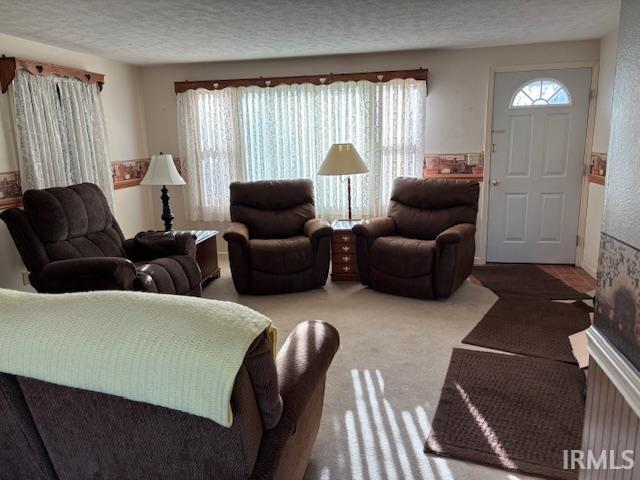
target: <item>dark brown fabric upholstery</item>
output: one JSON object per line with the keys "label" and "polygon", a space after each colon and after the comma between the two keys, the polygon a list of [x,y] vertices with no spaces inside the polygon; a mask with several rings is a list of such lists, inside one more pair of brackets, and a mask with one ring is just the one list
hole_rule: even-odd
{"label": "dark brown fabric upholstery", "polygon": [[313,183],[308,180],[282,180],[239,183],[231,183],[231,224],[224,236],[228,244],[230,265],[235,288],[240,293],[265,294],[294,292],[323,286],[326,282],[329,269],[331,226],[325,221],[315,218]]}
{"label": "dark brown fabric upholstery", "polygon": [[325,322],[314,321],[302,323],[295,328],[279,352],[276,360],[279,388],[283,401],[283,412],[280,421],[276,427],[265,432],[254,471],[251,480],[292,479],[301,478],[293,475],[287,476],[288,471],[299,471],[301,462],[307,463],[308,459],[301,459],[290,451],[297,449],[299,455],[311,450],[306,446],[316,438],[323,397],[325,375],[339,346],[339,334],[333,327]]}
{"label": "dark brown fabric upholstery", "polygon": [[315,217],[315,209],[313,189],[313,183],[309,180],[282,180],[278,181],[238,182],[232,183],[230,187],[231,196],[230,200],[232,221],[245,224],[248,228],[252,238],[264,239],[277,238],[283,238],[301,234],[307,221]]}
{"label": "dark brown fabric upholstery", "polygon": [[445,298],[452,294],[471,273],[475,251],[475,225],[478,205],[479,187],[478,182],[453,182],[402,177],[395,180],[387,217],[381,217],[364,222],[353,229],[357,237],[358,266],[363,284],[390,293],[421,298]]}
{"label": "dark brown fabric upholstery", "polygon": [[395,181],[387,215],[395,220],[397,234],[405,237],[426,240],[434,240],[439,233],[457,224],[466,223],[475,225],[478,207],[479,184],[475,182],[451,182],[443,180],[425,180],[417,178],[399,177]]}
{"label": "dark brown fabric upholstery", "polygon": [[140,478],[174,479],[195,478],[213,478],[223,480],[248,479],[272,480],[276,478],[291,480],[301,479],[317,434],[321,415],[325,376],[339,345],[339,336],[334,328],[322,322],[305,322],[294,329],[275,361],[264,333],[250,347],[235,382],[231,401],[234,417],[233,426],[225,428],[207,419],[182,412],[101,393],[82,390],[21,377],[0,374],[0,465],[0,479],[100,478],[105,479]]}
{"label": "dark brown fabric upholstery", "polygon": [[398,236],[388,236],[386,237],[381,237],[374,242],[370,251],[372,265],[377,269],[389,275],[404,278],[410,278],[421,277],[427,275],[431,275],[435,264],[436,248],[436,241],[420,240]]}
{"label": "dark brown fabric upholstery", "polygon": [[201,274],[195,259],[195,240],[190,234],[172,232],[140,235],[133,239],[125,240],[120,227],[109,209],[106,199],[100,189],[94,184],[83,183],[62,188],[53,188],[42,190],[30,190],[24,193],[23,200],[24,209],[10,209],[2,212],[0,216],[6,223],[30,275],[30,282],[39,292],[56,293],[75,291],[116,289],[166,293],[200,295]]}
{"label": "dark brown fabric upholstery", "polygon": [[22,392],[15,377],[0,372],[0,480],[42,480],[57,479],[49,457],[25,402]]}
{"label": "dark brown fabric upholstery", "polygon": [[249,246],[251,254],[252,268],[265,273],[284,274],[295,273],[313,268],[314,254],[311,241],[307,236],[295,236],[290,238],[265,240],[259,239],[253,239],[249,241]]}

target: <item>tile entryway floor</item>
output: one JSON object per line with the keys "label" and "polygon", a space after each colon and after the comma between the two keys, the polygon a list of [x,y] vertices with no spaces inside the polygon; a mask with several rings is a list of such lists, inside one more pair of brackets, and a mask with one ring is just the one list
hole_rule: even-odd
{"label": "tile entryway floor", "polygon": [[[596,286],[596,279],[594,278],[582,268],[570,265],[558,264],[537,264],[536,266],[549,274],[554,276],[578,291],[587,293],[595,290]],[[473,283],[480,285],[480,282],[470,275],[469,280]]]}
{"label": "tile entryway floor", "polygon": [[596,280],[588,273],[584,269],[570,265],[538,265],[539,268],[561,280],[568,285],[577,290],[583,292],[592,292],[596,287]]}

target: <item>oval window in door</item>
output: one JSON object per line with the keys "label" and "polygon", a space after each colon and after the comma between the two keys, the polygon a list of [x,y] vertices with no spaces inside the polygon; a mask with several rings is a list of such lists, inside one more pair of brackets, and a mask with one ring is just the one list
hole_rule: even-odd
{"label": "oval window in door", "polygon": [[546,106],[566,106],[572,103],[571,96],[567,88],[560,82],[554,79],[548,78],[539,78],[530,81],[523,85],[513,94],[509,108],[524,108]]}

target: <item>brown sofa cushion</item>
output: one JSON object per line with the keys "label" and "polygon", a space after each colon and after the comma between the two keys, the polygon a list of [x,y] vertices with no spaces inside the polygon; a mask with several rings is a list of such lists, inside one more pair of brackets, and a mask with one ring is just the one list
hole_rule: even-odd
{"label": "brown sofa cushion", "polygon": [[[198,265],[191,257],[184,255],[178,255],[174,256],[158,258],[144,262],[135,262],[137,282],[136,289],[144,291],[156,292],[166,294],[175,294],[182,295],[187,293],[197,287],[201,280],[201,275]],[[147,275],[150,279],[146,279]]]}
{"label": "brown sofa cushion", "polygon": [[315,217],[313,186],[311,180],[279,180],[281,181],[235,182],[230,185],[230,211],[232,221],[245,224],[248,228],[251,238],[265,239],[272,238],[283,238],[302,234],[306,221]]}
{"label": "brown sofa cushion", "polygon": [[425,180],[416,178],[400,177],[395,180],[388,215],[395,220],[397,233],[405,237],[427,240],[434,240],[438,234],[452,226],[462,223],[475,224],[477,211],[479,184],[475,182],[462,182],[458,183],[441,180]]}
{"label": "brown sofa cushion", "polygon": [[288,274],[300,272],[312,268],[314,261],[314,254],[311,241],[307,236],[295,236],[288,238],[263,240],[259,239],[250,240],[250,251],[252,266],[254,270],[267,273]]}
{"label": "brown sofa cushion", "polygon": [[22,377],[18,381],[49,456],[61,479],[189,479],[194,478],[247,479],[254,468],[263,433],[262,423],[247,369],[242,367],[235,382],[231,400],[235,422],[230,428],[222,427],[208,419],[183,412],[111,395],[58,385]]}
{"label": "brown sofa cushion", "polygon": [[0,424],[0,480],[28,479],[33,480],[53,480],[58,478],[55,473],[47,452],[29,411],[15,376],[0,372],[0,413],[2,420]]}
{"label": "brown sofa cushion", "polygon": [[44,190],[28,190],[23,197],[24,209],[28,216],[31,225],[44,245],[50,261],[74,258],[103,256],[116,257],[125,257],[125,252],[122,245],[124,238],[110,211],[104,195],[96,185],[87,183],[61,188],[52,188]]}
{"label": "brown sofa cushion", "polygon": [[397,236],[389,236],[376,239],[371,248],[371,265],[375,268],[389,275],[399,277],[408,278],[412,278],[424,276],[432,274],[434,269],[436,253],[436,245],[435,241],[413,239]]}

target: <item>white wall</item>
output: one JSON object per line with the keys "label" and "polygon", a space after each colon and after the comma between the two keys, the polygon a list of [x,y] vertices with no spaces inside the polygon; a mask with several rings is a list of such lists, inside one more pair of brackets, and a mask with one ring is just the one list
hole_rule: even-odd
{"label": "white wall", "polygon": [[[600,65],[592,152],[607,153],[609,144],[612,102],[614,83],[617,47],[618,41],[618,31],[614,31],[600,40]],[[588,199],[583,254],[581,265],[586,271],[595,277],[597,270],[604,203],[604,186],[593,183],[589,183]]]}
{"label": "white wall", "polygon": [[600,67],[597,97],[594,135],[593,146],[592,150],[595,152],[604,153],[608,152],[614,82],[617,49],[619,32],[616,30],[603,37],[600,42]]}
{"label": "white wall", "polygon": [[387,53],[254,61],[183,64],[147,67],[141,68],[148,143],[151,152],[161,151],[177,153],[176,104],[173,82],[187,80],[205,80],[270,76],[358,72],[362,71],[423,68],[429,68],[425,146],[425,153],[479,152],[483,150],[485,116],[490,66],[500,66],[582,61],[597,61],[599,57],[599,40],[590,41],[554,43],[491,48],[444,50],[427,50]]}
{"label": "white wall", "polygon": [[[94,56],[75,52],[0,34],[0,53],[7,55],[84,69],[105,74],[105,85],[101,95],[106,119],[109,141],[109,148],[112,161],[140,159],[148,156],[145,120],[143,110],[139,69],[125,64],[104,59]],[[145,187],[133,187],[126,189],[117,190],[115,194],[116,214],[126,235],[131,235],[140,230],[152,227],[151,191]],[[22,281],[21,272],[25,270],[4,223],[0,223],[0,287],[9,288],[24,288]],[[14,171],[19,169],[12,119],[9,94],[0,95],[0,172]]]}
{"label": "white wall", "polygon": [[[489,48],[438,50],[430,50],[354,55],[254,61],[166,65],[141,68],[148,143],[150,152],[165,152],[178,153],[176,108],[175,81],[221,79],[332,73],[343,73],[382,70],[428,68],[429,72],[425,135],[425,153],[462,153],[483,151],[489,76],[489,69],[493,66],[527,65],[598,60],[600,51],[599,40]],[[211,224],[193,224],[186,219],[181,191],[183,187],[173,188],[173,207],[176,218],[176,226],[183,228],[211,227]],[[154,205],[158,217],[160,207]]]}
{"label": "white wall", "polygon": [[583,255],[581,264],[582,268],[595,278],[597,271],[601,228],[604,205],[604,186],[596,183],[589,183],[588,198],[588,204],[586,218],[586,222]]}

